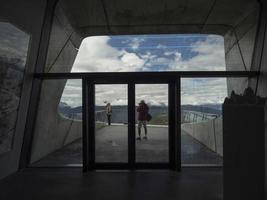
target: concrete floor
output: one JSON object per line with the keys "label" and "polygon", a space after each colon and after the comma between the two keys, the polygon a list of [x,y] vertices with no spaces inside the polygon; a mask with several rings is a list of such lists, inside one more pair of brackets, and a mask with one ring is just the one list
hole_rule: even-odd
{"label": "concrete floor", "polygon": [[[128,149],[127,132],[127,126],[117,125],[112,126],[107,126],[96,131],[96,162],[127,162]],[[164,127],[148,127],[148,140],[136,141],[136,162],[168,162],[168,128]],[[217,164],[222,165],[222,157],[215,153],[186,133],[182,131],[182,164],[210,164],[215,165]],[[34,166],[56,166],[82,164],[82,140],[80,139],[49,155],[37,162],[32,165]]]}
{"label": "concrete floor", "polygon": [[36,168],[32,169],[26,169],[0,181],[0,200],[29,200],[33,199],[44,200],[120,200],[149,200],[147,199],[159,200],[222,200],[222,170],[213,168],[184,168],[181,173],[170,171],[122,171],[112,172],[102,171],[83,173],[77,168],[69,168],[65,169],[55,168],[46,169],[42,168]]}

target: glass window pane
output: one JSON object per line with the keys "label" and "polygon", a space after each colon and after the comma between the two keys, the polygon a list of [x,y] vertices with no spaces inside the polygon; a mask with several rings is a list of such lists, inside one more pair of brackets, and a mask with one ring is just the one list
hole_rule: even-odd
{"label": "glass window pane", "polygon": [[224,38],[218,35],[198,34],[165,34],[160,35],[144,35],[94,36],[85,38],[81,44],[80,48],[72,68],[72,72],[123,72],[146,71],[212,71],[217,70],[225,71],[226,68],[225,63]]}
{"label": "glass window pane", "polygon": [[23,85],[23,80],[27,57],[29,47],[30,35],[11,24],[6,22],[0,22],[0,155],[9,151],[12,149],[13,142],[16,126],[17,117],[22,89]]}
{"label": "glass window pane", "polygon": [[182,152],[181,156],[182,160],[182,164],[188,165],[223,165],[223,148],[222,107],[225,97],[229,96],[233,90],[238,94],[241,94],[248,85],[248,78],[181,78],[181,128],[182,132],[181,139],[181,148]]}
{"label": "glass window pane", "polygon": [[125,163],[128,162],[128,100],[127,85],[121,85],[116,84],[112,85],[95,85],[95,131],[96,162],[121,162]]}
{"label": "glass window pane", "polygon": [[[169,162],[168,132],[168,84],[137,84],[136,87],[136,137],[136,162]],[[148,113],[153,117],[148,122]]]}
{"label": "glass window pane", "polygon": [[227,89],[227,83],[226,78],[181,78],[181,128],[182,134],[181,136],[182,164],[213,165],[222,165],[223,159],[222,121],[222,104],[228,92]]}
{"label": "glass window pane", "polygon": [[70,166],[77,165],[81,166],[82,162],[82,80],[46,80],[43,81],[35,128],[31,159],[32,166]]}

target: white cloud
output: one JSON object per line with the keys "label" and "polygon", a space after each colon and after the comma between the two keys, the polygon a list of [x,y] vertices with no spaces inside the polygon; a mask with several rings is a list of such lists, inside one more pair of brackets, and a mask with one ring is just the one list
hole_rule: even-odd
{"label": "white cloud", "polygon": [[165,56],[169,56],[174,55],[179,52],[175,51],[177,50],[173,51],[165,51],[164,54]]}
{"label": "white cloud", "polygon": [[208,35],[205,41],[199,41],[193,44],[192,43],[192,47],[191,51],[197,54],[197,55],[187,60],[182,60],[181,58],[181,54],[177,53],[175,57],[175,58],[170,65],[170,70],[176,70],[183,71],[185,70],[190,71],[194,70],[195,71],[212,71],[225,70],[225,61],[224,42],[223,38],[220,36]]}
{"label": "white cloud", "polygon": [[[191,51],[195,54],[184,61],[182,54],[177,49],[169,50],[165,49],[162,55],[152,54],[150,50],[143,53],[128,52],[124,50],[119,50],[109,45],[110,37],[106,36],[94,37],[87,38],[83,41],[73,67],[73,72],[113,72],[136,71],[145,71],[152,70],[154,65],[163,65],[168,66],[167,70],[188,71],[193,70],[197,71],[212,70],[225,70],[224,44],[222,36],[207,36],[205,40],[199,41],[192,44]],[[214,79],[183,79],[181,91],[182,97],[182,104],[198,104],[221,103],[227,95],[226,80],[221,78]],[[96,105],[105,105],[104,101],[108,101],[113,105],[127,105],[127,89],[126,85],[97,85],[96,96]],[[144,99],[148,104],[159,105],[168,105],[168,90],[166,85],[136,85],[136,103]],[[81,104],[81,84],[73,83],[66,86],[62,99],[74,105]],[[131,44],[133,49],[137,49],[142,41],[134,38],[127,45]],[[71,92],[79,94],[71,96]],[[75,104],[75,98],[78,103]]]}
{"label": "white cloud", "polygon": [[137,84],[136,87],[136,104],[142,100],[143,100],[150,105],[168,105],[168,85],[166,84]]}
{"label": "white cloud", "polygon": [[100,36],[96,37],[89,37],[84,39],[82,43],[72,69],[72,72],[108,72],[113,71],[117,72],[132,71],[137,71],[141,70],[145,61],[136,54],[114,48],[108,44],[110,37],[106,36]]}
{"label": "white cloud", "polygon": [[[96,100],[96,105],[105,105],[107,101],[108,102],[110,102],[112,106],[113,105],[128,105],[127,85],[115,84],[111,85],[96,85],[95,94],[96,95],[95,102]],[[168,105],[168,86],[165,84],[137,84],[136,87],[136,106],[141,100],[145,100],[149,105]]]}
{"label": "white cloud", "polygon": [[167,46],[160,44],[159,44],[155,47],[158,49],[163,49],[167,48]]}
{"label": "white cloud", "polygon": [[182,105],[187,104],[197,105],[204,104],[213,104],[222,103],[227,95],[227,89],[226,78],[183,78],[181,82],[181,103]]}
{"label": "white cloud", "polygon": [[127,65],[129,69],[129,67],[132,68],[136,68],[141,69],[139,68],[143,66],[145,62],[144,60],[139,58],[135,53],[130,53],[126,52],[121,56],[121,60],[125,65],[126,67]]}
{"label": "white cloud", "polygon": [[113,85],[96,85],[95,90],[95,99],[96,105],[105,105],[107,101],[108,102],[112,104],[110,105],[126,105],[128,104],[127,85],[115,84]]}
{"label": "white cloud", "polygon": [[65,102],[66,103],[72,107],[82,106],[82,84],[81,80],[68,80],[64,89],[64,91],[61,98],[61,102]]}
{"label": "white cloud", "polygon": [[135,37],[132,39],[131,40],[128,44],[133,50],[137,50],[139,47],[141,43],[145,41],[144,38]]}
{"label": "white cloud", "polygon": [[146,60],[150,60],[159,57],[157,55],[153,55],[150,51],[146,51],[145,53],[140,55],[140,57]]}

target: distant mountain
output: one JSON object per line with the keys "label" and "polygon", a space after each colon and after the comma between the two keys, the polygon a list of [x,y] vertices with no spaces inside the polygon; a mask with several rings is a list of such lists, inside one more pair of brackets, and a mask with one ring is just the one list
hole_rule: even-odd
{"label": "distant mountain", "polygon": [[[199,112],[212,114],[221,115],[222,111],[221,104],[205,104],[201,105],[183,105],[181,106],[181,110],[185,110]],[[112,122],[121,123],[126,123],[128,118],[127,111],[128,106],[124,105],[120,106],[112,106]],[[81,116],[82,110],[82,106],[74,107],[75,108],[70,107],[67,103],[63,102],[60,102],[58,109],[60,113],[67,117],[80,116]],[[168,107],[164,106],[150,106],[149,113],[154,117],[161,115],[165,115],[168,114]],[[105,118],[105,112],[101,113],[97,113],[96,118],[106,119]],[[105,110],[105,106],[96,106],[95,109],[97,111],[101,111]]]}
{"label": "distant mountain", "polygon": [[59,113],[63,114],[63,115],[68,117],[74,113],[73,109],[75,108],[70,107],[67,103],[63,102],[60,102],[58,108]]}
{"label": "distant mountain", "polygon": [[220,104],[204,104],[202,105],[182,105],[181,108],[182,110],[186,110],[199,112],[212,114],[221,115],[222,111],[222,105]]}

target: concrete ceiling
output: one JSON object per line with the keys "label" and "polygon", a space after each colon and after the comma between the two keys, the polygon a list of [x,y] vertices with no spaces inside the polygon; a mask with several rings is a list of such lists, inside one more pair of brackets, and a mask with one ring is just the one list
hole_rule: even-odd
{"label": "concrete ceiling", "polygon": [[229,28],[235,26],[239,23],[255,10],[258,6],[257,0],[74,0],[60,0],[59,5],[63,8],[73,27],[84,36],[96,35],[119,34],[142,34],[165,33],[210,33],[225,34]]}

